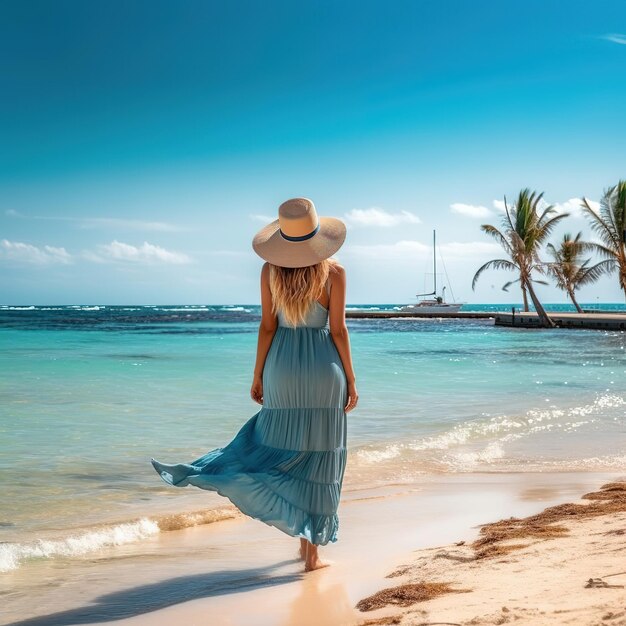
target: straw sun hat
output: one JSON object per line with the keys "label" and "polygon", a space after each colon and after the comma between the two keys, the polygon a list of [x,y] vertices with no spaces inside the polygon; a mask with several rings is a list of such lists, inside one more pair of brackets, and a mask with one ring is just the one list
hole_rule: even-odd
{"label": "straw sun hat", "polygon": [[346,236],[346,226],[339,218],[318,216],[314,203],[308,198],[295,198],[283,202],[278,208],[278,218],[258,231],[253,238],[252,247],[259,256],[272,264],[284,267],[303,267],[313,265],[333,255],[342,245]]}

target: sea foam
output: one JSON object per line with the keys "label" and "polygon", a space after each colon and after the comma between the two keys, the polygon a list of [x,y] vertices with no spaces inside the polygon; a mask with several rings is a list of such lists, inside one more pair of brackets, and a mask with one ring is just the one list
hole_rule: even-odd
{"label": "sea foam", "polygon": [[16,543],[0,543],[0,573],[15,570],[27,560],[61,557],[79,557],[99,552],[104,549],[142,541],[163,532],[181,530],[186,528],[234,518],[241,514],[233,507],[223,507],[219,508],[163,515],[152,518],[144,517],[138,520],[92,528],[65,537],[49,539],[38,539],[32,542]]}
{"label": "sea foam", "polygon": [[[463,422],[449,429],[433,435],[411,440],[361,446],[353,451],[356,461],[361,465],[375,466],[388,462],[413,460],[416,464],[425,463],[431,470],[437,468],[450,471],[465,471],[479,464],[490,464],[506,458],[506,444],[545,432],[573,432],[586,425],[593,424],[610,409],[619,409],[626,405],[626,398],[613,394],[599,395],[592,403],[565,408],[553,407],[528,410],[525,414],[517,416],[504,415],[480,418]],[[599,468],[607,462],[598,460]],[[588,459],[586,466],[592,465],[592,460]],[[426,454],[435,451],[435,456]]]}
{"label": "sea foam", "polygon": [[117,546],[137,541],[158,534],[160,530],[158,525],[155,521],[145,518],[132,523],[124,523],[99,529],[94,529],[64,538],[51,540],[41,539],[28,543],[8,543],[0,544],[0,572],[6,572],[18,568],[24,560],[41,558],[82,556],[112,546]]}

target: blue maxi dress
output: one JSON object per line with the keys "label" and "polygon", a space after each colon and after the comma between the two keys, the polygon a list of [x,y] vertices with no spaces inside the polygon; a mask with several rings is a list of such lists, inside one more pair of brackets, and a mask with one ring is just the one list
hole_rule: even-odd
{"label": "blue maxi dress", "polygon": [[188,463],[166,464],[152,458],[151,463],[164,481],[173,486],[182,487],[189,485],[216,492],[226,497],[243,513],[277,528],[291,536],[305,538],[313,544],[322,545],[337,541],[339,522],[337,514],[347,457],[347,419],[344,409],[347,399],[347,386],[344,368],[329,330],[327,309],[315,300],[305,322],[295,327],[287,326],[279,310],[277,328],[267,355],[263,371],[263,407],[244,423],[231,442],[224,447],[215,449]]}

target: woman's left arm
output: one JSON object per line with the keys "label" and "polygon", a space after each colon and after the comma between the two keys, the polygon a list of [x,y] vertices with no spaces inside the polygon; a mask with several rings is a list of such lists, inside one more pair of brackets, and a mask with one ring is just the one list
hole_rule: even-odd
{"label": "woman's left arm", "polygon": [[263,404],[263,395],[262,376],[266,358],[274,336],[277,326],[277,317],[272,311],[272,298],[269,286],[269,264],[264,262],[261,272],[261,296],[262,316],[258,333],[257,353],[252,385],[250,394],[253,400],[259,404]]}

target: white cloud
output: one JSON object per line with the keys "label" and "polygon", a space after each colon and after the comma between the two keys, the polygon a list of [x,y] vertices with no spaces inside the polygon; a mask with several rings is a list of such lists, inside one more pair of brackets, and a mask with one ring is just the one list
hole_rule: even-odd
{"label": "white cloud", "polygon": [[[412,212],[404,210],[394,213],[375,207],[365,209],[353,209],[343,216],[346,221],[355,226],[390,227],[405,223],[421,223],[420,218]],[[276,217],[260,214],[249,214],[250,218],[267,224],[276,220]]]}
{"label": "white cloud", "polygon": [[582,217],[581,206],[581,198],[572,198],[564,202],[558,203],[553,203],[553,206],[557,213],[561,214],[568,213],[572,217]]}
{"label": "white cloud", "polygon": [[344,215],[345,220],[353,225],[381,227],[390,227],[405,223],[411,223],[416,224],[421,223],[420,218],[412,212],[404,210],[397,213],[392,213],[376,207],[366,209],[353,209]]}
{"label": "white cloud", "polygon": [[[416,260],[427,260],[432,258],[432,246],[413,240],[402,240],[391,244],[356,245],[345,246],[343,250],[344,254],[362,259],[383,260],[397,260],[407,262],[412,262]],[[439,252],[446,261],[470,261],[490,255],[499,254],[502,250],[500,246],[495,243],[478,241],[479,242],[452,242],[436,246]]]}
{"label": "white cloud", "polygon": [[[558,214],[566,213],[572,218],[584,218],[582,206],[582,198],[574,197],[562,202],[556,202],[552,203]],[[599,203],[589,199],[587,200],[591,208],[597,213],[599,209]],[[549,204],[544,202],[541,208],[545,208]]]}
{"label": "white cloud", "polygon": [[120,262],[142,263],[149,264],[157,263],[176,264],[186,264],[191,262],[191,258],[187,254],[167,250],[159,246],[145,242],[140,246],[135,246],[115,240],[109,244],[100,245],[96,252],[86,251],[82,255],[89,260],[99,262],[105,262],[109,261]]}
{"label": "white cloud", "polygon": [[106,218],[80,218],[76,220],[80,228],[86,229],[105,228],[114,228],[126,230],[137,230],[161,232],[180,232],[188,229],[175,224],[164,222],[157,222],[133,219],[113,218]]}
{"label": "white cloud", "polygon": [[452,242],[444,244],[438,247],[445,260],[460,260],[480,258],[489,255],[502,255],[503,250],[501,246],[493,242],[473,241],[475,242]]}
{"label": "white cloud", "polygon": [[[567,213],[572,217],[576,218],[583,217],[582,208],[581,210],[582,198],[574,197],[562,202],[556,202],[552,203],[558,214]],[[501,212],[505,211],[504,201],[494,200],[493,205],[495,209]],[[596,213],[599,209],[599,203],[595,201],[588,199],[589,204]],[[544,210],[550,203],[542,198],[538,206],[539,210]],[[510,208],[514,205],[508,200],[509,208]]]}
{"label": "white cloud", "polygon": [[6,239],[0,240],[0,257],[9,260],[41,265],[58,263],[63,264],[68,264],[72,262],[72,256],[62,247],[55,247],[46,245],[42,247],[38,247],[31,244],[20,242],[13,242]]}
{"label": "white cloud", "polygon": [[503,200],[493,200],[493,205],[496,210],[500,212],[505,213],[505,204]]}
{"label": "white cloud", "polygon": [[432,248],[420,242],[412,240],[403,240],[390,244],[354,245],[344,246],[343,251],[345,254],[352,255],[362,258],[383,259],[390,259],[399,258],[410,259],[416,256],[422,256],[429,252]]}
{"label": "white cloud", "polygon": [[[506,213],[506,208],[504,200],[493,200],[493,206],[498,212],[502,213]],[[548,201],[547,203],[543,197],[539,202],[537,206],[540,211],[544,209],[548,206]],[[514,207],[517,196],[513,199],[509,198],[506,203],[510,210]]]}
{"label": "white cloud", "polygon": [[266,223],[269,223],[274,221],[278,218],[272,217],[260,214],[250,214],[249,217],[254,220]]}
{"label": "white cloud", "polygon": [[607,34],[602,37],[604,39],[611,42],[622,45],[626,45],[626,35],[617,33],[613,34]]}
{"label": "white cloud", "polygon": [[59,221],[72,223],[83,229],[110,228],[129,230],[151,231],[162,232],[179,232],[188,230],[188,228],[179,225],[166,222],[150,221],[135,219],[100,217],[72,217],[58,216],[26,215],[13,209],[9,209],[5,211],[5,215],[9,217],[31,220]]}
{"label": "white cloud", "polygon": [[451,212],[472,218],[485,218],[491,215],[491,212],[488,208],[481,205],[472,205],[460,203],[454,203],[450,205]]}

